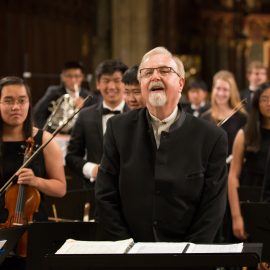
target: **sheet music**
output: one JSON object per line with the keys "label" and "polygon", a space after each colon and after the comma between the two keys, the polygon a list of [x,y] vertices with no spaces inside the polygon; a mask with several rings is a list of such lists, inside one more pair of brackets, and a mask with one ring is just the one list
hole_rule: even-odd
{"label": "sheet music", "polygon": [[7,240],[0,240],[0,249],[2,249]]}
{"label": "sheet music", "polygon": [[140,254],[152,253],[150,254],[157,253],[182,253],[187,245],[189,243],[181,242],[176,243],[172,242],[137,242],[139,243],[135,243],[133,247],[128,251],[128,253],[135,254],[142,253]]}
{"label": "sheet music", "polygon": [[210,244],[212,245],[204,244],[197,244],[189,243],[189,246],[186,252],[187,253],[241,253],[243,249],[243,243],[235,244]]}
{"label": "sheet music", "polygon": [[129,239],[118,241],[79,241],[72,239],[68,239],[62,246],[55,254],[122,254],[127,252],[134,243],[133,239]]}
{"label": "sheet music", "polygon": [[183,242],[142,242],[134,243],[132,238],[124,240],[116,241],[80,241],[72,239],[68,239],[62,246],[55,254],[122,254],[126,253],[133,254],[169,254],[178,253],[176,254],[185,253],[241,253],[243,249],[243,243],[235,244],[198,244]]}

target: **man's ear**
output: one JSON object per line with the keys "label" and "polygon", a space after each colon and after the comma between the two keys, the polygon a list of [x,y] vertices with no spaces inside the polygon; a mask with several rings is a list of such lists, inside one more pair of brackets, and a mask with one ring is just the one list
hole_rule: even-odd
{"label": "man's ear", "polygon": [[63,71],[60,75],[60,80],[62,84],[64,81],[64,76]]}
{"label": "man's ear", "polygon": [[183,88],[185,83],[185,79],[183,78],[179,78],[179,88],[178,92],[181,93],[182,93]]}
{"label": "man's ear", "polygon": [[100,91],[99,90],[100,86],[99,88],[100,83],[97,79],[96,82],[96,90]]}

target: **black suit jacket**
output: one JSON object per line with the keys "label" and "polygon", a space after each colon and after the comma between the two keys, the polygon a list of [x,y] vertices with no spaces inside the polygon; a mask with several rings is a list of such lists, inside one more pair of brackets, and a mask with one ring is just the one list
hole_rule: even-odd
{"label": "black suit jacket", "polygon": [[251,95],[251,91],[248,89],[246,89],[240,92],[240,94],[241,100],[246,99],[247,102],[245,106],[246,110],[249,112],[251,111],[252,103]]}
{"label": "black suit jacket", "polygon": [[[35,123],[38,128],[43,128],[47,120],[51,113],[52,112],[48,109],[52,106],[52,101],[55,101],[62,96],[67,93],[65,87],[63,86],[50,86],[46,91],[43,97],[38,101],[34,107],[34,119]],[[79,95],[83,98],[84,98],[90,94],[94,95],[93,94],[93,93],[88,90],[84,88],[81,88],[80,91]],[[98,97],[95,94],[94,97],[88,101],[86,105],[84,106],[89,106],[97,102]]]}
{"label": "black suit jacket", "polygon": [[148,112],[145,108],[117,116],[108,121],[104,144],[104,152],[95,186],[96,196],[96,204],[99,224],[107,235],[100,239],[117,240],[132,237],[136,241],[191,241],[197,243],[212,242],[223,218],[226,204],[227,178],[226,158],[227,154],[227,137],[224,131],[210,123],[182,112],[179,120],[172,125],[169,132],[162,132],[159,149],[157,151],[152,127],[147,116]]}
{"label": "black suit jacket", "polygon": [[[87,161],[100,164],[103,151],[103,140],[102,117],[102,101],[89,107],[82,109],[76,121],[71,133],[71,138],[68,145],[66,159],[66,163],[70,170],[74,172],[79,176],[84,177],[82,171],[83,167]],[[124,111],[125,112],[129,109],[125,104]]]}

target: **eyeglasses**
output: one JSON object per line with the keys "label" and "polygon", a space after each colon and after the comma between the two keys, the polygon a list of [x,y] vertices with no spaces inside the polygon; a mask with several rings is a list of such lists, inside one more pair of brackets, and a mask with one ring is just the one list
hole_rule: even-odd
{"label": "eyeglasses", "polygon": [[180,77],[181,77],[179,73],[177,73],[172,67],[164,66],[160,66],[162,67],[152,68],[146,68],[140,69],[139,73],[141,78],[150,78],[153,74],[156,69],[160,76],[165,77],[172,73],[178,74],[176,75]]}
{"label": "eyeglasses", "polygon": [[270,102],[270,97],[265,96],[261,96],[263,97],[260,97],[259,102],[263,104],[269,104]]}
{"label": "eyeglasses", "polygon": [[17,104],[21,106],[23,106],[30,101],[29,100],[27,97],[19,97],[18,99],[8,98],[4,98],[0,103],[5,105],[8,106],[15,106],[13,105]]}

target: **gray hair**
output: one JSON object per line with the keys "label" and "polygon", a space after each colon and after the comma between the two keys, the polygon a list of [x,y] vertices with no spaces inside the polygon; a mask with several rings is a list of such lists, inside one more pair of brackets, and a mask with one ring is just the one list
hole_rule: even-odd
{"label": "gray hair", "polygon": [[183,63],[178,56],[173,56],[173,58],[177,66],[178,72],[182,79],[183,78],[184,80],[185,76],[185,71]]}
{"label": "gray hair", "polygon": [[161,54],[166,55],[172,58],[176,64],[178,69],[177,71],[182,78],[185,78],[185,73],[184,66],[181,60],[177,57],[172,55],[172,53],[164,47],[160,46],[159,47],[155,47],[155,48],[149,51],[143,56],[138,69],[137,77],[140,82],[140,72],[141,66],[144,61],[151,56],[158,55],[156,54]]}

